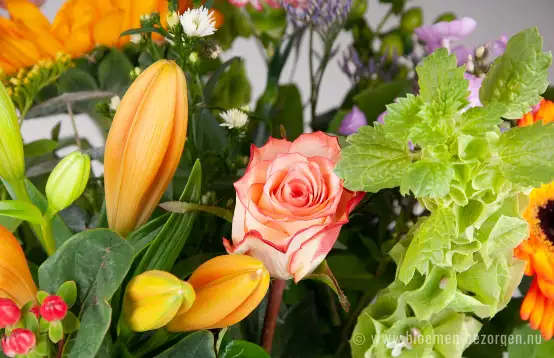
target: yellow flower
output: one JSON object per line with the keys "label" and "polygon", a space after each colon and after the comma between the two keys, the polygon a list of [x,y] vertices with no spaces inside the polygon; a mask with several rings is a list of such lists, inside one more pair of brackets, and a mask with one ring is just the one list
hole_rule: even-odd
{"label": "yellow flower", "polygon": [[20,308],[29,302],[34,301],[37,292],[37,288],[33,280],[23,251],[19,243],[16,239],[7,229],[0,225],[0,298],[7,298],[13,300]]}
{"label": "yellow flower", "polygon": [[193,273],[188,281],[196,291],[196,300],[191,308],[185,312],[179,312],[175,318],[168,324],[167,329],[172,332],[178,332],[205,329],[223,328],[237,323],[244,319],[257,307],[264,297],[269,287],[270,279],[269,273],[261,261],[252,257],[243,255],[226,255],[216,257],[204,263]]}
{"label": "yellow flower", "polygon": [[141,73],[125,94],[118,108],[108,136],[105,149],[104,172],[107,214],[110,228],[124,236],[147,221],[173,177],[180,160],[186,138],[188,119],[188,110],[187,89],[185,75],[178,65],[171,61],[162,60],[155,63]]}
{"label": "yellow flower", "polygon": [[123,310],[125,318],[130,328],[137,333],[160,328],[167,324],[179,312],[185,312],[192,306],[195,300],[195,292],[191,285],[166,272],[154,270],[146,272],[133,278],[127,286],[124,298]]}

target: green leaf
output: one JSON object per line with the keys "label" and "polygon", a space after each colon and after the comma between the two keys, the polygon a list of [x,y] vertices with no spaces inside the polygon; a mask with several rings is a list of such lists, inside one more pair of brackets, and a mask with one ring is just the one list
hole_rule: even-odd
{"label": "green leaf", "polygon": [[41,317],[40,320],[39,325],[39,329],[40,333],[44,333],[48,332],[50,326],[50,322],[46,321],[45,319]]}
{"label": "green leaf", "polygon": [[456,291],[456,279],[455,272],[451,269],[447,269],[435,266],[426,278],[424,284],[416,290],[408,292],[403,296],[414,312],[416,317],[423,320],[428,320],[434,314],[443,310],[452,300]]}
{"label": "green leaf", "polygon": [[19,219],[16,219],[11,217],[0,215],[0,225],[1,225],[9,231],[13,233],[21,225],[23,221]]}
{"label": "green leaf", "polygon": [[33,223],[38,224],[42,224],[44,220],[43,216],[41,212],[37,207],[32,204],[23,201],[15,200],[5,200],[0,202],[0,215],[23,220]]}
{"label": "green leaf", "polygon": [[552,62],[552,56],[550,52],[542,52],[543,40],[536,27],[523,31],[513,36],[507,43],[505,52],[494,61],[480,89],[480,100],[485,105],[499,102],[507,107],[502,116],[508,119],[519,119],[541,100],[540,95],[548,88],[548,70]]}
{"label": "green leaf", "polygon": [[331,113],[332,117],[331,121],[329,123],[326,131],[327,133],[338,134],[343,120],[346,116],[346,115],[350,113],[350,110],[341,110],[343,109],[336,111],[336,113]]}
{"label": "green leaf", "polygon": [[95,79],[87,72],[83,70],[76,68],[71,68],[64,73],[59,79],[57,83],[60,93],[65,93],[82,91],[87,90],[94,90],[99,89]]}
{"label": "green leaf", "polygon": [[61,322],[63,327],[63,331],[66,335],[67,334],[77,331],[80,327],[80,322],[78,318],[70,311],[68,311],[66,315],[62,321]]}
{"label": "green leaf", "polygon": [[[536,358],[540,343],[542,343],[540,332],[531,328],[528,324],[517,326],[512,333],[513,337],[512,342],[508,346],[508,354],[510,358]],[[551,356],[552,350],[550,350],[548,356]]]}
{"label": "green leaf", "polygon": [[214,38],[222,47],[225,50],[229,49],[234,41],[238,37],[250,37],[252,34],[252,26],[245,12],[241,11],[242,9],[239,8],[226,1],[218,1],[214,3],[214,8],[225,14],[225,20],[221,27],[214,33]]}
{"label": "green leaf", "polygon": [[406,142],[399,142],[384,136],[383,129],[379,126],[374,127],[368,126],[359,128],[358,133],[349,136],[347,141],[350,145],[343,149],[341,153],[341,158],[336,167],[335,171],[340,177],[345,179],[345,186],[351,190],[361,190],[371,192],[376,192],[385,188],[392,188],[400,185],[400,181],[403,175],[412,161],[408,147]]}
{"label": "green leaf", "polygon": [[372,286],[375,276],[366,269],[366,263],[355,255],[353,254],[341,254],[337,255],[331,255],[325,258],[331,272],[338,283],[338,285],[347,291],[351,290],[364,292],[367,291],[368,287]]}
{"label": "green leaf", "polygon": [[322,282],[332,289],[338,297],[341,306],[345,312],[348,312],[350,308],[350,304],[347,298],[341,289],[338,283],[328,265],[325,259],[312,273],[304,278]]}
{"label": "green leaf", "polygon": [[41,357],[48,356],[48,352],[49,346],[48,348],[49,343],[48,338],[46,334],[43,334],[38,337],[37,344],[36,349],[35,347],[35,352],[39,354]]}
{"label": "green leaf", "polygon": [[512,250],[519,245],[522,241],[528,237],[529,233],[529,224],[524,220],[520,218],[501,215],[490,233],[488,238],[481,248],[480,252],[486,265],[490,265],[491,261],[490,256],[498,255],[502,255]]}
{"label": "green leaf", "polygon": [[221,358],[270,358],[263,348],[253,343],[245,341],[240,340],[236,340],[231,342],[225,346],[225,350],[218,356]]}
{"label": "green leaf", "polygon": [[408,248],[398,269],[398,278],[406,284],[410,282],[416,270],[425,275],[429,273],[429,260],[438,265],[447,265],[445,251],[451,248],[451,240],[457,236],[458,232],[457,221],[455,216],[448,208],[443,208],[432,213],[430,217],[415,227],[412,240]]}
{"label": "green leaf", "polygon": [[208,331],[198,331],[187,336],[170,348],[156,357],[161,358],[217,358],[214,349],[214,337],[212,333]]}
{"label": "green leaf", "polygon": [[353,100],[355,105],[364,113],[369,124],[377,120],[379,115],[393,105],[387,106],[398,98],[401,101],[405,99],[399,97],[401,97],[411,90],[411,81],[405,80],[397,80],[382,84],[376,87],[365,89],[354,96]]}
{"label": "green leaf", "polygon": [[277,101],[273,106],[271,116],[273,132],[272,135],[276,138],[280,138],[280,126],[282,125],[286,131],[286,138],[291,141],[295,139],[304,132],[303,109],[303,105],[300,92],[297,86],[293,84],[279,86],[278,90]]}
{"label": "green leaf", "polygon": [[53,292],[66,281],[75,281],[78,291],[77,305],[80,309],[81,327],[77,332],[70,335],[67,339],[63,354],[72,357],[84,356],[94,357],[98,351],[109,329],[112,310],[109,303],[115,291],[119,288],[131,265],[134,251],[131,245],[117,234],[107,229],[97,229],[83,232],[74,236],[58,249],[55,254],[43,263],[39,270],[39,280],[41,289]]}
{"label": "green leaf", "polygon": [[448,54],[448,49],[441,48],[425,58],[422,63],[415,68],[418,75],[421,99],[432,106],[429,111],[440,118],[435,118],[435,121],[458,112],[462,108],[468,104],[469,88],[468,80],[464,79],[465,67],[457,67],[457,60],[454,54]]}
{"label": "green leaf", "polygon": [[48,139],[41,139],[29,143],[24,145],[24,154],[26,158],[31,157],[40,156],[51,153],[56,149],[58,145],[57,141]]}
{"label": "green leaf", "polygon": [[464,162],[472,162],[483,161],[490,156],[490,149],[489,144],[486,138],[481,138],[468,135],[461,134],[458,138],[458,157]]}
{"label": "green leaf", "polygon": [[422,121],[422,119],[419,115],[419,113],[423,104],[420,97],[417,97],[409,93],[405,98],[398,98],[394,104],[387,105],[387,113],[384,118],[384,130],[387,136],[396,140],[407,142],[410,137],[410,133],[413,127]]}
{"label": "green leaf", "polygon": [[203,93],[205,101],[210,102],[211,97],[216,86],[221,77],[228,67],[232,65],[236,61],[240,61],[240,57],[232,57],[232,58],[223,63],[211,76],[207,82],[204,88],[204,92]]}
{"label": "green leaf", "polygon": [[63,339],[64,335],[63,329],[61,321],[52,321],[50,324],[48,334],[49,338],[53,343],[57,343],[61,340]]}
{"label": "green leaf", "polygon": [[98,67],[98,78],[101,88],[107,90],[118,92],[121,92],[129,86],[131,82],[131,76],[130,74],[133,69],[133,66],[127,57],[120,51],[116,49],[111,49],[109,53],[102,59]]}
{"label": "green leaf", "polygon": [[252,24],[257,31],[268,35],[274,39],[280,40],[283,35],[286,28],[287,22],[286,12],[281,8],[276,9],[265,5],[261,11],[257,10],[252,7],[246,7],[247,11]]}
{"label": "green leaf", "polygon": [[38,303],[42,305],[43,301],[50,295],[48,292],[41,290],[39,291],[38,291],[36,295]]}
{"label": "green leaf", "polygon": [[441,162],[421,160],[410,165],[407,171],[402,177],[400,187],[401,193],[406,196],[411,190],[416,197],[423,197],[440,198],[448,194],[450,188],[450,184],[454,176],[454,170],[449,162]]}
{"label": "green leaf", "polygon": [[216,85],[210,100],[207,104],[227,109],[238,108],[246,104],[250,103],[251,93],[251,85],[246,73],[245,64],[243,60],[233,61],[227,71],[222,74]]}
{"label": "green leaf", "polygon": [[77,297],[77,289],[75,281],[65,281],[59,288],[56,292],[56,295],[62,298],[68,306],[70,308],[75,304]]}
{"label": "green leaf", "polygon": [[35,314],[31,312],[29,312],[25,314],[24,318],[24,322],[25,326],[24,327],[34,332],[38,332],[39,330],[39,320]]}
{"label": "green leaf", "polygon": [[135,255],[139,255],[143,250],[149,246],[151,242],[155,239],[167,221],[170,215],[167,213],[152,220],[134,231],[128,235],[127,240],[133,247],[135,250]]}
{"label": "green leaf", "polygon": [[554,123],[550,123],[545,125],[540,121],[531,126],[510,129],[502,134],[498,142],[498,156],[500,160],[500,166],[502,174],[509,180],[520,185],[538,187],[542,184],[551,182],[554,178],[554,145]]}
{"label": "green leaf", "polygon": [[503,122],[501,117],[506,111],[506,105],[496,102],[486,106],[472,107],[463,113],[460,120],[460,127],[462,131],[468,133],[489,131],[493,129]]}
{"label": "green leaf", "polygon": [[[191,232],[195,219],[198,214],[195,212],[189,212],[184,214],[172,214],[161,231],[150,245],[137,267],[134,273],[136,275],[149,270],[159,270],[170,271],[175,263]],[[197,160],[191,172],[186,186],[179,200],[191,203],[198,203],[201,198],[202,170],[199,160]]]}
{"label": "green leaf", "polygon": [[171,273],[180,278],[185,280],[189,276],[202,264],[212,258],[221,255],[218,253],[206,253],[200,254],[195,256],[189,257],[176,263],[172,268]]}

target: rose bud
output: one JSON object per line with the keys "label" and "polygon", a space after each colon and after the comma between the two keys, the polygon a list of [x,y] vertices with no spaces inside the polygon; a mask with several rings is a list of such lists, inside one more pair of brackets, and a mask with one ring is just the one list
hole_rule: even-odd
{"label": "rose bud", "polygon": [[136,332],[142,332],[157,329],[166,325],[179,312],[188,310],[194,303],[196,296],[193,287],[188,283],[181,280],[172,274],[162,271],[153,270],[145,272],[133,278],[127,286],[124,298],[123,311],[126,320],[130,328]]}
{"label": "rose bud", "polygon": [[17,239],[6,229],[0,224],[0,297],[12,299],[20,308],[29,302],[34,301],[37,293],[37,288],[33,280],[23,251]]}
{"label": "rose bud", "polygon": [[23,179],[25,170],[23,147],[23,143],[18,122],[18,119],[15,108],[4,86],[0,82],[0,128],[2,128],[2,133],[0,136],[0,177],[11,183]]}
{"label": "rose bud", "polygon": [[49,177],[46,186],[46,194],[49,205],[49,209],[52,214],[56,213],[68,207],[81,196],[88,182],[90,171],[90,159],[88,155],[77,152],[73,152],[61,160],[56,166]]}
{"label": "rose bud", "polygon": [[333,171],[340,155],[340,148],[337,138],[319,132],[300,135],[293,143],[283,139],[270,138],[266,145],[260,148],[252,146],[250,162],[243,177],[235,185],[237,197],[232,230],[232,243],[224,239],[224,244],[228,253],[247,254],[262,260],[273,278],[284,279],[293,278],[297,282],[310,273],[322,262],[337,240],[341,227],[349,221],[347,217],[363,196],[363,192],[353,192],[343,187],[343,181]]}
{"label": "rose bud", "polygon": [[179,332],[204,329],[214,329],[226,327],[237,323],[247,317],[259,304],[264,297],[269,287],[270,276],[268,272],[261,261],[245,255],[226,255],[216,257],[204,263],[193,273],[188,281],[196,292],[196,300],[191,308],[187,312],[180,311],[167,327],[170,332]]}
{"label": "rose bud", "polygon": [[3,328],[14,325],[20,320],[21,316],[21,311],[20,309],[13,300],[5,298],[0,298],[0,329]]}
{"label": "rose bud", "polygon": [[110,228],[124,237],[135,228],[145,223],[153,212],[175,173],[183,151],[187,131],[188,115],[187,89],[185,75],[179,66],[172,61],[162,60],[155,63],[141,73],[125,94],[118,108],[106,142],[104,162],[104,172],[107,214]]}
{"label": "rose bud", "polygon": [[40,308],[39,306],[36,306],[32,307],[29,311],[29,312],[34,314],[37,318],[38,320],[40,317]]}
{"label": "rose bud", "polygon": [[67,304],[60,296],[50,295],[44,299],[40,307],[40,314],[45,320],[50,322],[55,321],[63,320],[67,314],[68,308]]}
{"label": "rose bud", "polygon": [[2,346],[4,353],[10,357],[17,355],[24,355],[28,353],[35,347],[36,343],[36,338],[33,332],[27,329],[22,328],[18,328],[13,330],[9,336],[2,339]]}

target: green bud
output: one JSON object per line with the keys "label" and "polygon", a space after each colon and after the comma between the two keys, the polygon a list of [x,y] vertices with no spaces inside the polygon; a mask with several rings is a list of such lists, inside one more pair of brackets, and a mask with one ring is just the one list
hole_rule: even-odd
{"label": "green bud", "polygon": [[402,38],[399,33],[395,32],[391,32],[384,37],[381,44],[380,53],[382,56],[386,56],[388,60],[392,60],[393,56],[402,56],[404,53],[404,43]]}
{"label": "green bud", "polygon": [[456,15],[452,12],[446,12],[440,15],[435,19],[435,23],[442,22],[450,22],[457,19]]}
{"label": "green bud", "polygon": [[23,179],[25,170],[23,147],[23,143],[21,135],[15,108],[4,86],[0,82],[0,126],[1,130],[0,141],[0,176],[9,182],[12,182]]}
{"label": "green bud", "polygon": [[46,194],[49,205],[49,210],[56,213],[66,208],[74,202],[83,192],[89,179],[90,169],[90,160],[89,156],[78,152],[74,152],[62,159],[54,169],[48,179],[46,186]]}
{"label": "green bud", "polygon": [[403,32],[408,33],[412,33],[415,29],[423,25],[423,20],[422,9],[419,7],[409,8],[406,12],[404,12],[401,18],[401,24],[400,26]]}

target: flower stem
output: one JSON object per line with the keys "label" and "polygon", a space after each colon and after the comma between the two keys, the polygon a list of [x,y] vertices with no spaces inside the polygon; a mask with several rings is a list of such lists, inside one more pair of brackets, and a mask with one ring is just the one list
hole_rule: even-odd
{"label": "flower stem", "polygon": [[268,303],[265,317],[264,321],[264,325],[262,335],[262,346],[268,353],[272,353],[271,352],[275,330],[283,294],[286,284],[286,280],[275,279],[272,283],[270,290]]}
{"label": "flower stem", "polygon": [[56,356],[56,358],[61,358],[63,353],[64,341],[63,339],[58,342],[58,348]]}
{"label": "flower stem", "polygon": [[53,255],[56,249],[55,241],[53,235],[52,224],[52,220],[55,214],[50,211],[48,208],[44,216],[44,221],[42,225],[41,225],[43,240],[44,247],[46,251],[49,256]]}
{"label": "flower stem", "polygon": [[75,137],[76,143],[77,146],[79,150],[82,150],[81,142],[78,131],[74,116],[73,109],[72,111],[71,103],[67,102],[67,112],[71,122]]}
{"label": "flower stem", "polygon": [[316,89],[317,85],[316,81],[316,77],[314,73],[314,66],[313,62],[314,52],[314,31],[311,27],[309,30],[309,68],[311,84],[311,93],[310,97],[311,111],[311,121],[313,122],[316,116],[317,96]]}

